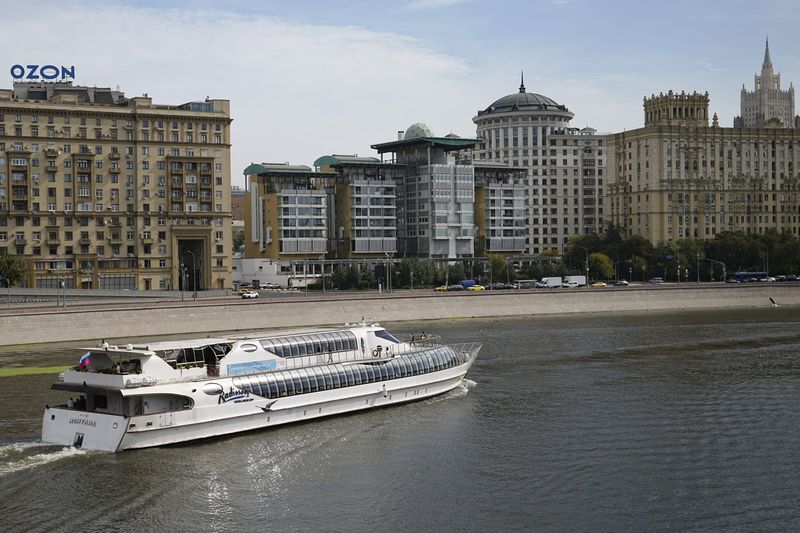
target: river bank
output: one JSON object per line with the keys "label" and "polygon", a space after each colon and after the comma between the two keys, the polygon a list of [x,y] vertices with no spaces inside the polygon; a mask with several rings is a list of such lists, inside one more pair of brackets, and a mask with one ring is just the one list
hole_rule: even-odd
{"label": "river bank", "polygon": [[333,295],[244,301],[237,299],[198,302],[194,305],[164,304],[77,309],[29,311],[23,314],[0,316],[0,346],[24,344],[177,334],[200,335],[215,331],[255,330],[268,328],[329,325],[366,318],[381,321],[398,321],[582,313],[695,309],[718,309],[760,307],[800,305],[800,285],[759,284],[758,285],[669,287],[665,286],[592,289],[509,291],[470,293],[371,295],[356,299],[351,295]]}

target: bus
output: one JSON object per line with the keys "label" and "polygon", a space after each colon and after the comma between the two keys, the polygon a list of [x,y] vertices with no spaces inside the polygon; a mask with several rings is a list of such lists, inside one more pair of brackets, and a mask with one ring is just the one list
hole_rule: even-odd
{"label": "bus", "polygon": [[728,280],[729,282],[740,283],[754,282],[768,277],[768,273],[762,271],[756,272],[740,271],[734,273]]}

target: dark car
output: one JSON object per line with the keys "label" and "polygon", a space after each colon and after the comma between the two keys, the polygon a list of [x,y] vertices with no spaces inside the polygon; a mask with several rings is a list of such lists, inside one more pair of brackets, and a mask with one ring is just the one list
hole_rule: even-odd
{"label": "dark car", "polygon": [[455,284],[457,285],[449,285],[446,287],[446,291],[450,292],[451,291],[462,291],[467,290],[461,285]]}

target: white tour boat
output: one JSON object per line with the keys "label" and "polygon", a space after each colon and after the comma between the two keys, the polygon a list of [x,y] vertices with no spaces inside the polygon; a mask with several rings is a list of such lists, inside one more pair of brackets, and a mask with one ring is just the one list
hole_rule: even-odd
{"label": "white tour boat", "polygon": [[151,343],[144,346],[110,346],[106,343],[86,350],[78,366],[61,374],[53,389],[76,393],[67,405],[47,406],[43,414],[42,441],[94,450],[114,451],[170,444],[264,428],[287,423],[421,399],[447,392],[460,384],[480,350],[481,344],[441,344],[436,337],[424,336],[401,342],[378,324],[362,322],[345,327]]}

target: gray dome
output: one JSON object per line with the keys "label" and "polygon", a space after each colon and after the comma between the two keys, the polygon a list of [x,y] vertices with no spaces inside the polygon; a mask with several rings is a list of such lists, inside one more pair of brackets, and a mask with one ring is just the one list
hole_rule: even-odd
{"label": "gray dome", "polygon": [[419,138],[427,138],[434,137],[432,130],[424,123],[415,123],[408,127],[403,138],[407,140]]}
{"label": "gray dome", "polygon": [[477,112],[479,116],[491,113],[502,113],[518,111],[531,111],[544,110],[561,111],[570,113],[567,108],[548,97],[535,93],[526,93],[524,83],[521,83],[518,93],[509,94],[497,100],[484,110]]}

